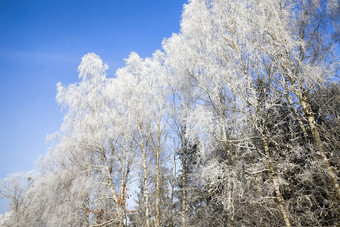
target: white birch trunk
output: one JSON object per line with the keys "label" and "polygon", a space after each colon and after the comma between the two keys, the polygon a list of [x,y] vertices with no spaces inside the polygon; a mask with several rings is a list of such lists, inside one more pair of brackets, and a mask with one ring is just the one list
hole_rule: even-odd
{"label": "white birch trunk", "polygon": [[285,206],[284,201],[280,192],[278,180],[277,175],[272,164],[270,155],[268,143],[267,139],[265,135],[262,136],[265,152],[266,158],[268,163],[268,167],[270,171],[273,181],[275,191],[277,200],[278,200],[281,213],[282,213],[285,223],[287,227],[291,227],[291,224],[288,217]]}

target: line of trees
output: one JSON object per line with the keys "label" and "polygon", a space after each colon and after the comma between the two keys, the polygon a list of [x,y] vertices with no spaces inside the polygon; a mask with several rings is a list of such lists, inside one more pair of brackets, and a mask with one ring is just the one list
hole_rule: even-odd
{"label": "line of trees", "polygon": [[124,67],[118,69],[114,77],[106,77],[107,67],[96,54],[90,53],[84,56],[79,67],[79,82],[66,86],[57,84],[57,99],[66,114],[60,130],[50,137],[56,145],[41,159],[36,172],[23,175],[11,175],[1,181],[0,195],[10,199],[9,211],[0,218],[0,226],[232,226],[331,226],[340,224],[340,191],[339,184],[340,162],[340,84],[336,82],[339,63],[337,53],[339,5],[336,0],[323,1],[319,0],[192,0],[184,6],[180,32],[163,41],[162,50],[158,50],[149,58],[142,58],[136,53],[131,53]]}

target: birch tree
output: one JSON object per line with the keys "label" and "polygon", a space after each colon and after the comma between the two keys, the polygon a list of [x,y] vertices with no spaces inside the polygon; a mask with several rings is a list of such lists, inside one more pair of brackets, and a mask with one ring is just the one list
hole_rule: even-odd
{"label": "birch tree", "polygon": [[[239,100],[233,103],[239,106],[238,117],[246,112],[250,113],[258,108],[258,93],[255,88],[254,81],[258,78],[264,77],[270,87],[270,95],[283,93],[287,85],[285,74],[281,69],[289,60],[291,65],[298,63],[298,58],[291,58],[292,54],[297,57],[295,50],[306,40],[299,39],[294,35],[295,27],[303,22],[296,14],[295,8],[298,4],[304,10],[304,2],[243,1],[239,2],[225,1],[191,1],[185,9],[181,26],[183,35],[187,38],[186,55],[190,58],[194,55],[195,62],[192,75],[196,78],[203,101],[209,101],[211,107],[216,109],[212,112],[201,106],[199,112],[195,112],[193,116],[201,116],[195,121],[201,124],[200,119],[210,119],[208,123],[203,123],[208,129],[208,136],[213,134],[217,128],[222,137],[215,134],[216,140],[229,145],[231,141],[224,131],[230,124],[224,114],[223,103],[222,94],[226,94]],[[264,151],[273,182],[279,207],[286,225],[291,226],[288,213],[281,193],[277,174],[270,155],[267,131],[261,131]],[[332,168],[327,164],[327,160],[323,158],[329,173],[333,180],[335,190],[337,190],[336,176],[332,172]],[[310,80],[319,83],[324,80],[321,75],[308,73]],[[243,118],[254,121],[258,116],[251,114]],[[331,71],[324,70],[324,74],[331,75]],[[313,128],[313,122],[309,120],[309,128]],[[213,114],[218,114],[220,118],[215,118]],[[290,55],[289,59],[280,57]],[[231,189],[227,197],[231,198]],[[216,125],[209,130],[209,125]],[[321,72],[315,69],[314,73]],[[305,126],[300,122],[300,127]],[[309,11],[314,7],[308,7]],[[301,13],[307,12],[302,9]],[[326,63],[327,67],[332,66]],[[228,203],[231,207],[230,199]],[[311,43],[307,40],[306,44]],[[306,87],[312,86],[305,84]],[[232,216],[230,220],[232,224]]]}
{"label": "birch tree", "polygon": [[117,79],[122,87],[123,86],[127,89],[120,94],[120,105],[126,105],[129,116],[132,120],[130,127],[131,130],[130,135],[137,147],[136,154],[138,154],[142,161],[142,166],[144,174],[143,179],[144,183],[143,187],[145,191],[144,193],[146,206],[145,208],[146,226],[150,226],[149,217],[150,213],[149,188],[148,184],[149,170],[148,163],[149,153],[153,152],[155,160],[155,166],[156,172],[155,176],[156,190],[156,219],[155,226],[161,226],[160,205],[160,174],[162,163],[162,153],[164,153],[166,146],[165,137],[165,131],[167,127],[167,102],[168,88],[165,82],[166,76],[166,71],[162,64],[163,60],[163,55],[160,51],[156,51],[152,58],[142,59],[136,53],[132,53],[126,61],[126,66],[117,71]]}
{"label": "birch tree", "polygon": [[[103,64],[100,58],[94,54],[89,54],[84,56],[78,70],[80,80],[79,84],[73,84],[66,87],[58,84],[58,92],[57,99],[67,111],[61,130],[61,137],[68,137],[75,143],[77,148],[86,150],[92,155],[94,162],[90,164],[90,170],[96,172],[98,178],[105,187],[107,195],[102,195],[108,199],[108,208],[114,210],[104,215],[100,214],[102,221],[107,224],[112,223],[123,225],[123,221],[125,206],[125,195],[127,184],[128,175],[130,171],[133,156],[127,157],[128,147],[128,142],[120,129],[121,124],[117,124],[113,119],[117,118],[117,111],[112,107],[114,100],[108,98],[105,92],[107,81],[105,72],[108,66]],[[97,208],[96,210],[89,210],[89,212],[100,213],[102,209],[105,211],[107,208]],[[118,173],[117,165],[122,169]],[[117,178],[121,180],[119,185],[116,180]]]}
{"label": "birch tree", "polygon": [[168,68],[168,83],[171,90],[172,96],[169,101],[170,107],[171,107],[170,111],[172,130],[174,132],[174,136],[178,139],[179,147],[179,154],[181,158],[182,179],[181,180],[182,185],[181,210],[182,214],[181,221],[183,227],[186,227],[187,217],[187,184],[188,178],[187,174],[188,166],[188,162],[187,157],[190,143],[187,131],[188,123],[187,123],[189,112],[192,110],[195,103],[195,98],[193,92],[195,81],[190,76],[190,68],[193,60],[183,54],[183,49],[186,49],[187,42],[181,34],[173,34],[171,38],[163,41],[163,48],[166,53],[166,64]]}
{"label": "birch tree", "polygon": [[22,215],[24,215],[23,211],[25,194],[28,189],[32,183],[32,173],[18,173],[16,174],[10,174],[5,178],[0,180],[0,198],[5,198],[9,200],[9,206],[8,210],[9,210],[6,214],[6,220],[2,224],[5,226],[20,226],[23,221]]}

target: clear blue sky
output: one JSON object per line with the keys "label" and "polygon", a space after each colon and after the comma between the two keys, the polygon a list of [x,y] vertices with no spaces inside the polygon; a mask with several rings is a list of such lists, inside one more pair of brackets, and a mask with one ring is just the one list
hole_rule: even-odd
{"label": "clear blue sky", "polygon": [[[38,156],[45,154],[49,146],[45,141],[46,135],[59,129],[63,116],[55,100],[56,90],[56,83],[60,81],[64,84],[74,83],[78,79],[77,68],[83,55],[89,52],[96,52],[110,67],[108,72],[111,77],[117,68],[122,66],[131,51],[135,51],[143,57],[151,56],[155,49],[160,49],[163,38],[170,37],[172,33],[178,32],[182,9],[185,0],[127,0],[123,1],[113,0],[0,0],[0,133],[0,179],[13,172],[23,172],[33,169]],[[0,199],[0,213],[4,213],[6,205],[4,201]]]}

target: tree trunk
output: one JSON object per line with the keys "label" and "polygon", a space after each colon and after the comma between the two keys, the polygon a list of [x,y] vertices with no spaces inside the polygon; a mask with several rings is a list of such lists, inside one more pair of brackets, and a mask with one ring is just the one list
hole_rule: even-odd
{"label": "tree trunk", "polygon": [[122,212],[122,205],[120,201],[114,190],[114,186],[108,162],[104,149],[101,146],[100,148],[100,152],[102,156],[104,163],[106,174],[107,179],[109,184],[112,197],[116,205],[118,221],[122,227],[121,223],[123,223],[123,217],[124,219]]}
{"label": "tree trunk", "polygon": [[275,172],[271,159],[269,151],[268,141],[265,135],[262,135],[263,142],[265,151],[266,158],[268,163],[268,167],[270,171],[273,181],[275,191],[277,200],[278,200],[280,209],[284,219],[285,223],[287,227],[291,227],[291,225],[288,216],[286,212],[285,205],[282,196],[280,192],[277,176],[277,175]]}
{"label": "tree trunk", "polygon": [[[303,87],[301,83],[301,82],[295,80],[291,74],[288,74],[288,79],[292,84],[296,86],[296,89],[293,91],[298,98],[300,102],[304,112],[307,118],[310,129],[312,133],[312,136],[317,147],[321,155],[322,159],[322,160],[326,166],[326,170],[327,170],[329,176],[330,176],[336,192],[338,200],[340,200],[340,189],[336,174],[334,172],[328,159],[325,151],[323,147],[319,132],[317,128],[317,124],[316,123],[314,114],[312,110],[309,98],[309,93]],[[286,70],[289,72],[289,69]],[[298,72],[298,70],[295,71]]]}
{"label": "tree trunk", "polygon": [[303,93],[299,93],[298,96],[304,111],[308,120],[309,126],[312,133],[313,138],[317,147],[317,148],[320,152],[322,159],[326,166],[327,171],[334,185],[335,191],[336,191],[338,200],[340,200],[340,189],[336,174],[334,172],[328,159],[325,151],[323,147],[322,142],[317,125],[315,119],[315,117],[310,104],[308,94],[307,92]]}
{"label": "tree trunk", "polygon": [[147,179],[148,175],[147,170],[147,157],[146,152],[147,151],[143,150],[143,161],[144,179],[144,193],[146,205],[145,213],[146,219],[146,227],[148,227],[150,226],[149,219],[149,199],[148,186]]}
{"label": "tree trunk", "polygon": [[174,224],[174,214],[173,209],[174,211],[173,207],[174,193],[175,182],[174,182],[176,178],[176,155],[174,152],[174,159],[173,168],[174,168],[172,172],[173,174],[173,175],[171,179],[171,191],[170,208],[170,213],[171,221],[170,226],[173,226]]}
{"label": "tree trunk", "polygon": [[[161,124],[162,114],[160,114],[157,123],[157,143],[155,152],[156,170],[156,221],[155,225],[156,227],[160,227],[161,223],[160,210],[160,163],[159,158],[160,160],[161,144]],[[162,109],[161,107],[160,112]]]}
{"label": "tree trunk", "polygon": [[127,182],[128,167],[126,157],[126,148],[125,143],[124,141],[123,155],[122,164],[121,183],[120,201],[119,213],[120,211],[119,217],[122,217],[120,223],[119,221],[119,226],[124,226],[124,216],[126,204],[125,203],[125,194],[126,190]]}
{"label": "tree trunk", "polygon": [[[187,149],[186,144],[183,144],[183,148],[182,163],[182,200],[182,215],[181,213],[182,219],[182,227],[185,227],[186,225],[186,209],[187,191],[187,169],[186,162]],[[186,143],[186,140],[184,140],[185,142],[183,143]]]}
{"label": "tree trunk", "polygon": [[159,148],[157,148],[156,155],[156,221],[155,226],[158,227],[160,226],[160,176],[159,159]]}
{"label": "tree trunk", "polygon": [[[182,139],[181,137],[182,147],[182,153],[183,151],[182,158],[182,211],[181,215],[182,227],[186,227],[186,219],[187,207],[186,209],[187,203],[187,158],[188,146],[188,142],[186,138],[186,121],[185,121],[183,127],[181,127],[181,133]],[[185,120],[186,118],[187,117],[185,114]]]}
{"label": "tree trunk", "polygon": [[[298,121],[298,123],[303,133],[305,142],[307,143],[308,141],[309,136],[308,135],[307,130],[303,122],[301,117],[294,106],[294,105],[289,95],[289,90],[287,86],[287,82],[285,80],[285,84],[286,98],[288,102],[291,107],[294,114],[294,115]],[[312,152],[312,156],[315,162],[316,160],[317,162],[317,158],[315,152]]]}

